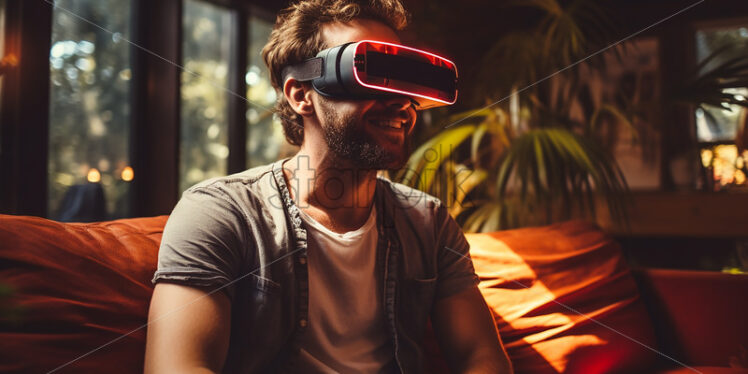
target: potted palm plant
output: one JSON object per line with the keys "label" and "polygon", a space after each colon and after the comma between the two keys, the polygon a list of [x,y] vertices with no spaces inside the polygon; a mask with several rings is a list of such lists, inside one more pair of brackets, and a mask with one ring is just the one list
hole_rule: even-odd
{"label": "potted palm plant", "polygon": [[[542,16],[532,28],[505,34],[487,50],[480,67],[483,84],[476,89],[486,97],[501,98],[487,101],[481,107],[448,116],[443,129],[416,149],[405,168],[394,175],[394,179],[437,196],[449,206],[451,214],[470,232],[496,230],[528,225],[544,224],[573,217],[594,216],[598,197],[602,197],[614,221],[625,224],[628,186],[620,168],[605,144],[604,135],[612,132],[605,126],[624,126],[635,131],[634,120],[638,114],[636,106],[590,100],[590,93],[582,72],[599,71],[605,68],[605,60],[598,50],[615,38],[614,24],[604,9],[591,0],[574,0],[563,6],[556,0],[510,2],[509,6],[528,6],[541,10]],[[726,86],[745,86],[747,59],[731,60],[709,71],[699,71],[682,87],[672,90],[675,94],[659,99],[658,106],[673,105],[678,102],[718,104],[742,102],[737,98],[722,91]],[[620,60],[628,47],[624,44],[609,47],[609,52]],[[586,70],[573,68],[583,60]]]}

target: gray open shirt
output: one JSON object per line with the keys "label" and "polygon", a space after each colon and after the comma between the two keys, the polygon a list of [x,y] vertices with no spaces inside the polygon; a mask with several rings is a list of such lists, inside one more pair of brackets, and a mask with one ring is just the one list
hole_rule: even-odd
{"label": "gray open shirt", "polygon": [[[291,199],[282,169],[283,159],[272,164],[251,169],[238,174],[204,181],[185,191],[166,224],[159,252],[158,267],[152,282],[169,282],[225,292],[232,302],[230,346],[223,373],[295,372],[300,340],[308,326],[307,232],[301,220],[299,208]],[[424,331],[435,300],[452,295],[477,284],[478,280],[468,253],[469,246],[461,230],[438,199],[417,190],[378,177],[375,193],[378,234],[376,274],[380,286],[376,293],[382,297],[386,320],[395,350],[393,354],[398,367],[402,373],[417,373],[422,371]]]}

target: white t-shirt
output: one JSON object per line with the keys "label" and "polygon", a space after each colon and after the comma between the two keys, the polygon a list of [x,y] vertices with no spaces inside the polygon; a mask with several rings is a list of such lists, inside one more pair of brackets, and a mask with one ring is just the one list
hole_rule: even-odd
{"label": "white t-shirt", "polygon": [[341,234],[333,232],[303,212],[301,216],[306,225],[308,236],[309,311],[308,326],[301,349],[301,357],[305,365],[305,373],[376,373],[389,372],[389,365],[394,364],[394,350],[386,327],[381,292],[382,285],[377,284],[375,272],[377,238],[376,212],[373,206],[371,213],[365,224],[357,230]]}

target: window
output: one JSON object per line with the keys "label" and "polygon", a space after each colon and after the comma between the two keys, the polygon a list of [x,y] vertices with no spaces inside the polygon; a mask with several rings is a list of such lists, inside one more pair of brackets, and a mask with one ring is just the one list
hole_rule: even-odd
{"label": "window", "polygon": [[226,174],[229,151],[228,143],[229,77],[229,63],[231,55],[231,34],[233,23],[231,10],[198,0],[188,0],[184,3],[183,26],[183,62],[184,69],[181,75],[181,119],[180,152],[180,192],[205,179]]}
{"label": "window", "polygon": [[[744,26],[737,27],[700,30],[696,31],[696,47],[697,59],[700,63],[715,52],[725,47],[729,48],[708,63],[702,70],[706,71],[739,55],[748,53],[748,23]],[[729,109],[710,106],[697,109],[696,114],[697,132],[698,140],[703,142],[724,141],[734,141],[741,118],[745,118],[745,110],[737,105],[730,105]],[[748,96],[748,89],[742,88],[740,89],[725,89],[723,92]]]}
{"label": "window", "polygon": [[272,162],[293,152],[295,148],[286,142],[280,121],[273,113],[273,109],[276,99],[276,92],[271,83],[269,72],[261,56],[261,52],[271,33],[273,23],[254,16],[250,16],[248,30],[249,34],[248,61],[245,78],[247,89],[246,96],[248,100],[246,117],[247,121],[247,167],[254,167]]}
{"label": "window", "polygon": [[[1,127],[4,147],[0,163],[0,176],[11,183],[0,183],[0,205],[1,213],[34,215],[69,221],[114,219],[123,217],[168,214],[178,199],[179,191],[205,179],[241,170],[251,164],[268,162],[283,154],[282,129],[267,111],[247,111],[256,107],[244,101],[250,97],[265,108],[272,108],[274,96],[260,53],[281,4],[216,0],[166,0],[154,2],[103,0],[59,0],[54,3],[0,1],[0,47],[26,46],[16,54],[27,63],[10,86],[6,74]],[[2,31],[11,26],[13,39],[2,40]],[[3,27],[3,15],[12,21]],[[48,90],[49,95],[38,95],[40,90]],[[249,91],[244,83],[254,82]]]}
{"label": "window", "polygon": [[131,89],[130,46],[122,39],[130,39],[130,2],[118,0],[58,0],[53,11],[52,40],[49,55],[50,83],[49,151],[48,166],[48,216],[55,219],[78,221],[125,217],[129,212],[128,192],[134,173],[130,165],[130,93]]}
{"label": "window", "polygon": [[[187,0],[184,7],[183,28],[183,53],[185,70],[182,74],[180,184],[181,191],[205,179],[226,174],[229,154],[228,138],[230,101],[233,93],[229,92],[232,57],[232,28],[236,27],[233,12],[237,11],[198,0]],[[272,29],[272,22],[250,14],[246,19],[247,25],[247,43],[246,47],[247,65],[243,78],[246,85],[246,168],[269,163],[289,154],[294,149],[286,143],[280,121],[272,114],[277,92],[271,86],[270,76],[261,55],[261,51],[267,41]]]}
{"label": "window", "polygon": [[[720,190],[729,188],[747,189],[746,179],[748,151],[740,153],[735,143],[737,134],[746,127],[748,110],[738,105],[727,105],[723,108],[705,104],[696,109],[695,118],[697,139],[700,144],[702,165],[704,169],[704,182],[706,190]],[[696,31],[696,47],[697,61],[701,62],[718,52],[701,70],[708,71],[731,59],[748,54],[748,24],[730,27],[705,28]],[[748,89],[742,88],[725,89],[721,92],[733,94],[738,98],[748,97]]]}

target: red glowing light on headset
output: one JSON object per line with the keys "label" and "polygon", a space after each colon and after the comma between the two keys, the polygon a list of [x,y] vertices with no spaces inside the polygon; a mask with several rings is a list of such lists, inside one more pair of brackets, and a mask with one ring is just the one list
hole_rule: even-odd
{"label": "red glowing light on headset", "polygon": [[[426,51],[397,44],[379,41],[369,40],[362,40],[355,43],[355,54],[359,54],[359,48],[365,43],[376,51],[391,55],[395,55],[400,54],[401,49],[425,58],[434,66],[446,65],[446,67],[454,72],[456,79],[457,75],[456,65],[450,60],[441,56]],[[364,82],[361,78],[355,66],[353,66],[353,71],[356,81],[362,86],[377,90],[390,92],[409,96],[413,96],[450,105],[455,103],[457,98],[456,90],[452,101],[442,99],[436,96],[410,91],[401,90],[384,86]],[[355,64],[355,58],[353,63]]]}

